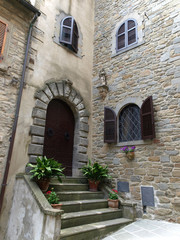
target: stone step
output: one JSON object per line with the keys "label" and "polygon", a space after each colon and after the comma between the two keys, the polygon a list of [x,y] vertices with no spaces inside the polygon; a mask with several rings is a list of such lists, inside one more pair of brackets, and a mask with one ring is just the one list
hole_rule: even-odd
{"label": "stone step", "polygon": [[[62,183],[75,183],[86,184],[88,183],[87,178],[83,177],[73,177],[68,176],[60,178],[62,179]],[[58,179],[55,177],[53,178],[51,178],[51,183],[59,183]]]}
{"label": "stone step", "polygon": [[133,221],[128,219],[122,218],[118,218],[120,219],[117,219],[105,221],[77,226],[69,228],[62,229],[61,231],[60,238],[58,239],[63,240],[99,240],[106,236],[108,234],[119,229],[132,222]]}
{"label": "stone step", "polygon": [[62,202],[62,211],[63,209],[65,213],[74,212],[76,212],[90,210],[103,208],[107,208],[108,206],[107,200],[105,199],[93,199],[91,200],[85,200],[69,201],[60,201],[61,204]]}
{"label": "stone step", "polygon": [[103,192],[99,191],[98,192],[82,191],[71,191],[69,192],[57,192],[58,195],[60,199],[60,201],[67,201],[78,200],[99,199],[103,199],[104,195],[103,196]]}
{"label": "stone step", "polygon": [[87,191],[88,189],[88,184],[71,183],[70,183],[50,183],[49,188],[49,189],[54,188],[54,189],[56,192],[69,191],[67,192],[72,191]]}
{"label": "stone step", "polygon": [[106,208],[102,208],[104,209],[98,209],[86,211],[77,212],[73,213],[66,213],[62,215],[62,225],[61,227],[62,229],[70,227],[78,226],[80,225],[92,223],[100,221],[111,220],[117,218],[121,218],[122,216],[122,210],[118,209]]}

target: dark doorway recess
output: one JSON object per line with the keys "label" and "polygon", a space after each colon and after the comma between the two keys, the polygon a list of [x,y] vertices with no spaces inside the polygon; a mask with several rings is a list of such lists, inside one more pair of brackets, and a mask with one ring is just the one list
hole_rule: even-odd
{"label": "dark doorway recess", "polygon": [[53,158],[62,164],[65,168],[64,172],[66,176],[72,176],[72,165],[73,151],[74,131],[74,127],[75,123],[74,116],[71,109],[70,108],[66,103],[58,99],[52,99],[48,106],[46,118],[45,135],[44,144],[43,155],[48,157],[49,158]]}

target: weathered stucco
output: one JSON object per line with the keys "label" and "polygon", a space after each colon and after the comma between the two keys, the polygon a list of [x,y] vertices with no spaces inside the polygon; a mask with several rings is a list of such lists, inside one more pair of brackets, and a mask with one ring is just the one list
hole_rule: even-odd
{"label": "weathered stucco", "polygon": [[48,202],[45,197],[35,183],[30,182],[29,176],[19,176],[16,180],[14,190],[13,202],[8,223],[7,233],[4,239],[7,240],[30,240],[34,239],[49,240],[55,240],[59,238],[61,226],[61,219],[60,215],[61,211],[52,209],[52,208]]}
{"label": "weathered stucco", "polygon": [[[93,22],[94,6],[94,1],[82,1],[76,0],[70,1],[64,0],[60,2],[55,0],[51,1],[37,0],[34,5],[40,10],[41,15],[36,22],[33,30],[25,78],[26,83],[23,92],[18,123],[13,151],[9,173],[8,183],[5,196],[1,215],[0,224],[2,231],[2,237],[7,225],[7,221],[13,193],[13,187],[16,173],[24,171],[25,167],[29,160],[28,150],[31,142],[30,127],[33,123],[32,111],[36,104],[35,94],[38,90],[42,90],[47,82],[51,82],[51,78],[60,81],[67,79],[73,83],[73,87],[81,96],[88,112],[91,113],[91,92],[93,41],[93,30],[94,26]],[[32,18],[33,14],[14,0],[8,2],[4,0],[0,4],[0,17],[6,22],[10,22],[9,27],[13,29],[7,35],[7,40],[4,51],[8,53],[8,60],[12,60],[8,65],[6,72],[2,71],[0,76],[2,80],[0,88],[3,117],[2,116],[1,127],[2,131],[0,135],[1,152],[0,159],[1,163],[0,168],[0,182],[4,173],[4,168],[7,158],[8,149],[15,109],[18,85],[15,80],[20,80],[22,72],[22,66],[24,58],[24,53],[29,25]],[[54,41],[55,31],[57,27],[57,17],[61,12],[73,16],[78,24],[80,35],[80,50],[77,55]],[[91,136],[89,133],[86,137],[88,140],[87,156],[91,156]],[[89,131],[91,133],[91,115],[88,121]],[[3,68],[7,68],[7,63],[5,58]],[[11,77],[15,77],[13,81]],[[7,70],[9,69],[11,74]]]}

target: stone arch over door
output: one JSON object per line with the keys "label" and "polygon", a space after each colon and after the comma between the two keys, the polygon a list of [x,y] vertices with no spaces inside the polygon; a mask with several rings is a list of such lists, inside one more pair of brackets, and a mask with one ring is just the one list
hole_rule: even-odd
{"label": "stone arch over door", "polygon": [[83,99],[78,91],[74,89],[71,82],[68,80],[63,80],[61,81],[52,81],[46,84],[42,90],[36,91],[35,96],[36,101],[35,102],[35,106],[32,112],[33,124],[30,129],[31,141],[28,152],[29,156],[29,162],[34,163],[37,156],[43,155],[44,138],[45,130],[46,119],[47,109],[49,102],[53,99],[59,99],[65,102],[71,109],[74,115],[75,120],[74,141],[73,153],[72,166],[72,176],[79,176],[79,169],[87,162],[88,156],[87,158],[88,138],[89,127],[88,125],[89,113],[86,108]]}

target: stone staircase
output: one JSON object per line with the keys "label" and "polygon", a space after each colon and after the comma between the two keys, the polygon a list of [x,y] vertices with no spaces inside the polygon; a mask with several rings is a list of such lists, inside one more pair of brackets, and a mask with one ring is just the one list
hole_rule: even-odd
{"label": "stone staircase", "polygon": [[50,184],[50,188],[53,187],[58,194],[61,202],[64,213],[61,218],[61,231],[60,240],[99,240],[111,232],[115,231],[120,228],[133,221],[122,217],[122,209],[114,209],[108,208],[107,200],[103,198],[104,196],[103,192],[92,192],[88,191],[88,186],[86,178],[78,178],[66,177],[63,181],[63,183],[59,183],[55,178]]}

